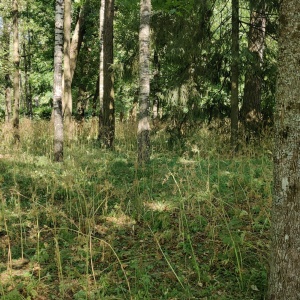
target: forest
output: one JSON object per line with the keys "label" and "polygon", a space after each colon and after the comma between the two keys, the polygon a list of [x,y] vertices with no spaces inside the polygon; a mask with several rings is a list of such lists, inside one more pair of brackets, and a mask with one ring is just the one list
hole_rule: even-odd
{"label": "forest", "polygon": [[300,81],[300,3],[295,0],[14,0],[1,0],[0,5],[0,300],[85,300],[109,299],[152,300],[212,299],[221,300],[297,300],[300,294],[299,258],[300,232]]}

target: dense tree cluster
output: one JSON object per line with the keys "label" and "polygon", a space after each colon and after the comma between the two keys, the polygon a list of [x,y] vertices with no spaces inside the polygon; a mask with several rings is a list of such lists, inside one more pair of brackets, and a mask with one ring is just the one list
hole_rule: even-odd
{"label": "dense tree cluster", "polygon": [[[150,67],[149,114],[154,119],[169,120],[168,131],[170,135],[170,144],[184,136],[189,125],[205,121],[210,122],[215,119],[231,118],[236,138],[242,133],[247,139],[257,136],[263,126],[272,122],[274,102],[276,63],[278,6],[276,2],[268,0],[231,2],[218,0],[168,1],[159,1],[153,0],[151,16],[151,38],[148,58]],[[87,0],[85,1],[65,2],[64,48],[62,109],[68,133],[72,116],[79,120],[93,116],[101,116],[98,138],[103,139],[103,144],[112,148],[114,131],[113,126],[115,117],[122,120],[136,120],[139,89],[139,5],[138,1],[118,1],[114,2]],[[10,46],[14,42],[19,44],[20,58],[19,72],[20,76],[20,115],[35,118],[49,118],[51,114],[53,93],[54,1],[44,1],[20,0],[14,2],[19,5],[18,12],[5,0],[1,5],[1,89],[0,98],[2,116],[9,120],[13,110],[12,103],[17,95],[17,88],[12,89],[13,75],[13,67],[18,68],[18,64],[13,62],[13,53]],[[113,77],[114,93],[106,89],[98,69],[103,70],[104,78]],[[18,21],[19,41],[13,40],[13,25]],[[101,20],[101,6],[104,10],[106,4],[108,7]],[[112,103],[108,97],[113,97],[115,104],[110,108]],[[101,69],[99,59],[105,61]],[[100,56],[102,48],[105,57]],[[113,19],[114,25],[108,25]],[[239,122],[243,127],[238,129]]]}

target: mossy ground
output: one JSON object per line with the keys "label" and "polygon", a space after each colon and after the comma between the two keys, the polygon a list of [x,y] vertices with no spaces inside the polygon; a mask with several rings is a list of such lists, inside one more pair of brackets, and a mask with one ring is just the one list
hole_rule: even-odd
{"label": "mossy ground", "polygon": [[272,174],[271,141],[266,136],[259,145],[251,144],[242,146],[236,156],[231,156],[228,133],[215,129],[199,128],[184,142],[170,150],[167,141],[168,136],[162,128],[153,138],[153,150],[151,162],[143,168],[138,168],[136,162],[136,146],[135,127],[129,124],[118,124],[115,152],[100,149],[95,139],[96,133],[91,121],[77,129],[72,140],[65,143],[64,163],[53,163],[51,127],[48,122],[22,120],[21,125],[21,144],[13,145],[8,137],[9,128],[2,124],[0,149],[0,299],[46,300],[51,299],[181,299],[265,299],[269,256],[269,236]]}

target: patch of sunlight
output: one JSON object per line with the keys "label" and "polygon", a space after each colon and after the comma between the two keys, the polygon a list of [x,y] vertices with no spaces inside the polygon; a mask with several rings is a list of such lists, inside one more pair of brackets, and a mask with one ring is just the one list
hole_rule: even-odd
{"label": "patch of sunlight", "polygon": [[185,165],[190,164],[194,164],[198,162],[194,160],[189,160],[185,158],[180,158],[179,161],[180,163]]}
{"label": "patch of sunlight", "polygon": [[12,158],[12,155],[6,154],[0,154],[0,159],[8,159]]}
{"label": "patch of sunlight", "polygon": [[30,265],[29,260],[20,258],[21,259],[14,259],[8,264],[8,268],[4,271],[0,273],[0,283],[5,284],[9,282],[15,277],[28,277],[30,276],[36,271],[35,268]]}
{"label": "patch of sunlight", "polygon": [[105,218],[108,223],[110,223],[115,226],[120,227],[129,227],[135,224],[136,223],[135,220],[124,214],[119,214],[115,216],[108,216]]}
{"label": "patch of sunlight", "polygon": [[146,208],[149,208],[150,210],[162,212],[163,211],[170,211],[175,209],[176,208],[173,203],[169,202],[157,201],[153,202],[147,202],[144,204]]}

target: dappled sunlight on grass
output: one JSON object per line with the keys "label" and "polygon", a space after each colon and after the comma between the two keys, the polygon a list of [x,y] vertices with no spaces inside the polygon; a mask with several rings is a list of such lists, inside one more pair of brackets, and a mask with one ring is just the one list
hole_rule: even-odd
{"label": "dappled sunlight on grass", "polygon": [[171,211],[175,209],[176,209],[175,203],[170,201],[164,202],[166,201],[157,201],[153,202],[145,202],[144,205],[146,208],[151,210],[160,212],[165,211]]}
{"label": "dappled sunlight on grass", "polygon": [[[154,148],[151,161],[147,167],[139,168],[136,163],[136,138],[131,124],[117,129],[116,152],[107,151],[85,136],[79,136],[75,141],[66,143],[64,164],[55,164],[52,160],[52,140],[48,122],[32,122],[27,120],[22,131],[24,142],[12,152],[7,141],[0,141],[0,240],[0,270],[5,276],[10,253],[12,261],[24,257],[28,263],[24,267],[24,273],[14,273],[9,283],[4,280],[0,284],[0,297],[12,292],[32,300],[41,286],[50,294],[67,299],[82,299],[86,297],[93,299],[184,299],[262,299],[267,285],[266,272],[268,262],[272,167],[271,157],[268,153],[269,141],[248,152],[244,149],[233,158],[227,151],[226,137],[220,137],[217,131],[205,128],[197,130],[179,151],[169,149],[165,142],[166,134],[162,131],[153,141]],[[90,132],[92,124],[85,124],[82,134]],[[20,283],[27,286],[20,288]]]}

